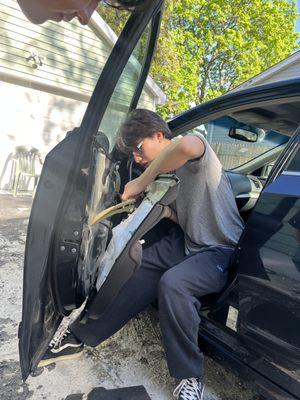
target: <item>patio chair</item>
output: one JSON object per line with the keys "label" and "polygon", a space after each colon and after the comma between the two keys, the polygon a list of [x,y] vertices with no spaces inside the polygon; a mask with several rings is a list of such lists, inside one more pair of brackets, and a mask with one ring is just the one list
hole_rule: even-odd
{"label": "patio chair", "polygon": [[14,165],[14,169],[13,192],[13,196],[16,197],[21,179],[23,178],[27,179],[26,183],[28,188],[31,179],[34,178],[34,184],[32,196],[34,196],[35,192],[38,182],[39,178],[39,174],[36,173],[36,164],[37,160],[42,165],[42,160],[39,152],[36,148],[32,148],[29,150],[22,146],[17,146],[13,157]]}

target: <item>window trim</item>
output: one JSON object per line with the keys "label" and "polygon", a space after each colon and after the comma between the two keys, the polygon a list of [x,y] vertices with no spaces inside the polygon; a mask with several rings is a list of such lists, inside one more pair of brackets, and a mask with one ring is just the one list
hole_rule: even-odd
{"label": "window trim", "polygon": [[156,47],[159,34],[159,30],[162,16],[162,11],[160,10],[152,20],[151,23],[151,32],[148,39],[147,50],[147,55],[145,59],[143,64],[141,73],[129,108],[129,112],[136,108],[139,100],[147,78],[149,71],[153,58]]}

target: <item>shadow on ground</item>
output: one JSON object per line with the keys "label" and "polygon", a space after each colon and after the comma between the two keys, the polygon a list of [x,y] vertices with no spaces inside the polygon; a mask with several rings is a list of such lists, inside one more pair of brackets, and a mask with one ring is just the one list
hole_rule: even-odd
{"label": "shadow on ground", "polygon": [[[31,197],[14,197],[1,194],[0,199],[0,289],[1,293],[0,312],[0,400],[48,399],[53,400],[64,399],[71,394],[86,393],[96,387],[103,387],[107,389],[114,389],[132,386],[144,386],[152,400],[171,400],[175,382],[169,376],[161,343],[159,327],[156,312],[151,310],[142,314],[130,322],[118,333],[96,348],[85,348],[84,355],[80,359],[51,365],[38,370],[23,384],[19,368],[17,330],[21,315],[22,284],[23,276],[23,260],[26,236],[26,231],[31,204]],[[256,400],[256,396],[239,382],[234,376],[210,359],[206,357],[205,400]]]}

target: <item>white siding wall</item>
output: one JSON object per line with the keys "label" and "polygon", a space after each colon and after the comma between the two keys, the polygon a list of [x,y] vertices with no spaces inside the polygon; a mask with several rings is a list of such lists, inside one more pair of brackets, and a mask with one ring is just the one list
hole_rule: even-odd
{"label": "white siding wall", "polygon": [[[11,0],[0,0],[1,13],[0,26],[1,40],[0,55],[1,66],[4,70],[17,71],[21,75],[25,75],[29,78],[34,77],[46,82],[58,85],[65,85],[71,89],[79,89],[83,92],[90,93],[103,66],[111,50],[104,41],[100,41],[90,28],[81,26],[75,22],[69,25],[65,23],[59,24],[48,22],[40,26],[33,25],[27,21],[19,9],[15,1]],[[36,50],[42,59],[43,65],[37,68],[33,68],[28,60],[32,50]]]}
{"label": "white siding wall", "polygon": [[43,158],[58,142],[64,138],[67,131],[80,124],[83,115],[87,105],[86,103],[70,99],[7,83],[0,82],[0,88],[1,98],[0,102],[1,110],[0,139],[1,152],[0,163],[1,189],[11,189],[12,181],[11,173],[12,163],[10,162],[5,166],[8,155],[13,152],[17,146],[35,147],[39,150]]}
{"label": "white siding wall", "polygon": [[[27,21],[21,12],[15,0],[0,0],[0,101],[1,113],[0,136],[1,153],[0,158],[0,188],[11,188],[11,178],[9,172],[9,166],[4,167],[8,156],[18,146],[36,147],[43,157],[64,137],[67,131],[80,124],[90,96],[113,46],[93,28],[80,26],[75,20],[72,24],[48,22],[40,26],[34,25]],[[112,99],[113,109],[125,115],[139,75],[140,66],[133,57],[123,74]],[[154,110],[158,100],[146,86],[138,106]],[[32,51],[38,52],[43,64],[34,69],[28,59]]]}
{"label": "white siding wall", "polygon": [[[38,79],[42,83],[71,90],[86,95],[91,95],[92,91],[112,49],[111,45],[103,35],[102,36],[92,28],[88,26],[82,26],[76,21],[69,23],[57,23],[49,21],[39,26],[29,23],[20,10],[15,0],[0,0],[0,64],[2,73],[17,72],[20,77],[28,79]],[[125,92],[130,97],[139,74],[139,68],[132,61],[131,68],[127,68],[126,73],[123,77],[121,96],[121,102]],[[34,69],[30,59],[32,51],[37,53],[41,57],[42,65]],[[146,89],[145,96],[145,102],[151,108],[155,107],[155,98]]]}

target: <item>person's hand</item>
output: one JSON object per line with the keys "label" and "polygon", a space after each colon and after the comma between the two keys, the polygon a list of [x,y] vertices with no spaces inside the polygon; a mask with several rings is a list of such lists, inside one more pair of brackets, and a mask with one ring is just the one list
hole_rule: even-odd
{"label": "person's hand", "polygon": [[164,206],[163,214],[163,218],[166,218],[171,220],[177,224],[178,224],[178,219],[176,214],[174,210],[172,210],[172,208],[168,206]]}
{"label": "person's hand", "polygon": [[172,215],[172,209],[168,206],[164,206],[163,214],[163,218],[167,218],[170,219]]}
{"label": "person's hand", "polygon": [[127,183],[125,186],[123,194],[121,196],[122,201],[124,201],[130,199],[134,199],[138,197],[140,193],[141,193],[145,190],[146,186],[139,178],[137,178]]}

